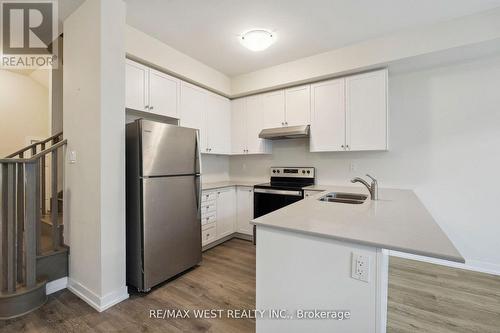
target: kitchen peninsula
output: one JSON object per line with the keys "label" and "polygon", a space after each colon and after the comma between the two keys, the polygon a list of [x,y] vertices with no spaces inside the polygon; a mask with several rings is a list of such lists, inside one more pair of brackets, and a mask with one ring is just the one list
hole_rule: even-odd
{"label": "kitchen peninsula", "polygon": [[[379,200],[371,200],[366,189],[360,187],[324,186],[315,185],[304,190],[317,190],[317,194],[252,221],[257,228],[256,293],[256,305],[258,309],[286,309],[291,316],[295,316],[297,310],[323,310],[350,311],[350,318],[342,320],[300,319],[285,320],[257,319],[257,332],[301,332],[305,331],[326,332],[385,332],[386,322],[388,275],[388,249],[464,263],[463,258],[414,193],[410,190],[380,189]],[[324,201],[319,200],[331,192],[336,193],[359,193],[368,195],[362,204],[354,204]]]}

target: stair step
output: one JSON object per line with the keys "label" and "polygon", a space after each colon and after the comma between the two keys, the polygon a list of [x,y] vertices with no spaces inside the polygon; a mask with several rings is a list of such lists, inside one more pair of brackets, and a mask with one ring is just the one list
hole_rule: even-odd
{"label": "stair step", "polygon": [[36,286],[30,289],[24,288],[19,289],[14,293],[6,294],[8,293],[0,293],[0,320],[12,319],[24,315],[37,309],[45,303],[47,299],[46,290],[46,280],[39,280]]}
{"label": "stair step", "polygon": [[36,270],[38,279],[45,279],[49,282],[64,277],[68,276],[68,262],[69,248],[65,246],[61,246],[58,250],[54,251],[54,250],[43,252],[41,255],[37,256],[37,266]]}

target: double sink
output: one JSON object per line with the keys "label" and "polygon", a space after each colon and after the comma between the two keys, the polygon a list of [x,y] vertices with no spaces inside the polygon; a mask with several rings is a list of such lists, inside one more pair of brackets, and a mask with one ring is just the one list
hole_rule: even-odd
{"label": "double sink", "polygon": [[335,192],[331,192],[317,200],[328,202],[332,202],[350,204],[362,204],[368,197],[369,196],[363,194],[349,193]]}

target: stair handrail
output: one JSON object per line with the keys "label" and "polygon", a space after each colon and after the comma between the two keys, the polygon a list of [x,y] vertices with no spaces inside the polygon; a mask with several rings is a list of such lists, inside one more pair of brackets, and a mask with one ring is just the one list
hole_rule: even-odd
{"label": "stair handrail", "polygon": [[0,158],[0,163],[31,163],[36,161],[42,157],[53,151],[57,150],[58,148],[67,144],[67,140],[65,139],[61,141],[60,141],[48,148],[28,158],[17,158],[12,156],[20,155],[18,154],[12,154],[5,158]]}
{"label": "stair handrail", "polygon": [[57,141],[60,141],[58,139],[62,138],[63,132],[60,132],[55,134],[48,138],[38,142],[36,142],[25,147],[5,157],[8,158],[14,158],[19,155],[21,159],[22,158],[24,153],[31,150],[33,153],[33,149],[34,147],[36,152],[36,148],[39,144],[42,148],[42,151],[45,150],[45,144],[46,144],[51,141],[54,145]]}

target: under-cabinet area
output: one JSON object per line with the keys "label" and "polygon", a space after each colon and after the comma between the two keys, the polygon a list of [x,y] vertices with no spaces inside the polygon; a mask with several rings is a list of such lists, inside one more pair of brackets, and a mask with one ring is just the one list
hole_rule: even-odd
{"label": "under-cabinet area", "polygon": [[235,155],[260,154],[272,154],[272,141],[258,137],[262,130],[273,128],[286,128],[296,126],[310,126],[309,140],[311,152],[371,151],[388,149],[388,131],[387,70],[383,69],[349,76],[252,95],[231,100],[208,90],[176,78],[131,60],[126,61],[126,109],[143,112],[145,118],[149,115],[162,116],[177,119],[181,126],[198,129],[200,137],[200,149],[202,154]]}

